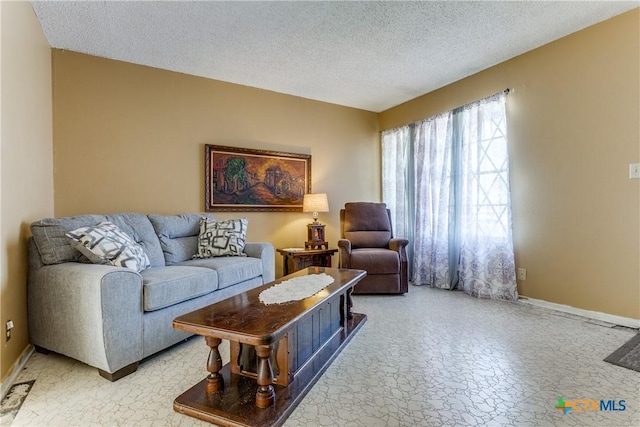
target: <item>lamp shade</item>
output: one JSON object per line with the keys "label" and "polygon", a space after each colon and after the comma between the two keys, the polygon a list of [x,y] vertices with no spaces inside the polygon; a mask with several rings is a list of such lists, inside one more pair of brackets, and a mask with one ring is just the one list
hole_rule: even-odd
{"label": "lamp shade", "polygon": [[314,194],[305,194],[303,200],[303,212],[328,212],[329,210],[327,195],[326,193],[318,193]]}

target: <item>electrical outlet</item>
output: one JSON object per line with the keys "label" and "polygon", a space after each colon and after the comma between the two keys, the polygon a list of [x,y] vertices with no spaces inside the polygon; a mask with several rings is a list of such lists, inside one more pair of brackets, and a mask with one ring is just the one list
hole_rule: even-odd
{"label": "electrical outlet", "polygon": [[14,327],[14,324],[12,320],[7,320],[6,323],[6,341],[9,341],[11,338],[11,332]]}
{"label": "electrical outlet", "polygon": [[639,179],[640,177],[640,163],[632,163],[630,164],[629,165],[629,178],[632,179]]}
{"label": "electrical outlet", "polygon": [[523,281],[527,280],[526,279],[527,272],[525,268],[518,268],[517,273],[517,279]]}

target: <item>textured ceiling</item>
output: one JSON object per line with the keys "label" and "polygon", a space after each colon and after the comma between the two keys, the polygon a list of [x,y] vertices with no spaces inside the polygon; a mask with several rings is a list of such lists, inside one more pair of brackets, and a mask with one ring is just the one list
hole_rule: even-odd
{"label": "textured ceiling", "polygon": [[429,92],[571,33],[636,7],[638,1],[568,2],[469,2],[465,1],[393,2],[199,2],[136,1],[132,2],[92,1],[32,1],[33,8],[52,47],[220,80],[377,112],[381,111]]}

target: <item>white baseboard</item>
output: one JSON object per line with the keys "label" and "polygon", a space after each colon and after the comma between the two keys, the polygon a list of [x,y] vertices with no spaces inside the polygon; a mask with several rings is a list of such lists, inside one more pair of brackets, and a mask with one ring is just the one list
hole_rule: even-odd
{"label": "white baseboard", "polygon": [[23,351],[19,358],[13,365],[9,371],[9,373],[5,379],[0,383],[0,401],[3,400],[20,373],[24,368],[26,364],[34,352],[34,347],[30,343]]}
{"label": "white baseboard", "polygon": [[627,318],[625,317],[581,309],[566,305],[548,302],[543,300],[539,300],[523,296],[518,302],[551,309],[563,312],[588,318],[596,320],[636,329],[640,329],[640,319]]}

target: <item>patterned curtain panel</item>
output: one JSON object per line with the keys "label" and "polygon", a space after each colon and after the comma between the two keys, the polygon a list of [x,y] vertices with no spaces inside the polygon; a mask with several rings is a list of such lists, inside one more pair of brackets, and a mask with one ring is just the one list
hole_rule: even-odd
{"label": "patterned curtain panel", "polygon": [[395,214],[394,228],[407,234],[397,234],[410,239],[412,250],[410,261],[413,283],[447,289],[459,288],[468,294],[484,298],[517,300],[517,293],[512,239],[505,101],[505,95],[501,93],[446,113],[400,128],[384,132],[382,138],[383,150],[383,199]]}
{"label": "patterned curtain panel", "polygon": [[[382,149],[382,179],[384,183],[382,196],[391,214],[392,229],[394,237],[405,238],[412,242],[414,238],[414,227],[413,214],[414,206],[412,198],[414,182],[413,175],[412,153],[413,149],[411,142],[412,124],[398,128],[385,131],[381,135]],[[408,260],[408,276],[411,281],[413,273],[412,269],[413,249],[409,244],[406,249]]]}
{"label": "patterned curtain panel", "polygon": [[453,195],[451,181],[453,147],[452,142],[452,130],[453,116],[450,112],[444,115],[433,117],[418,123],[415,127],[414,137],[415,155],[415,194],[416,208],[414,212],[415,236],[413,243],[414,252],[413,267],[413,280],[416,285],[429,284],[435,288],[452,289],[455,284],[455,264],[451,262],[450,245],[456,243],[449,236],[455,231],[452,222],[454,212]]}

